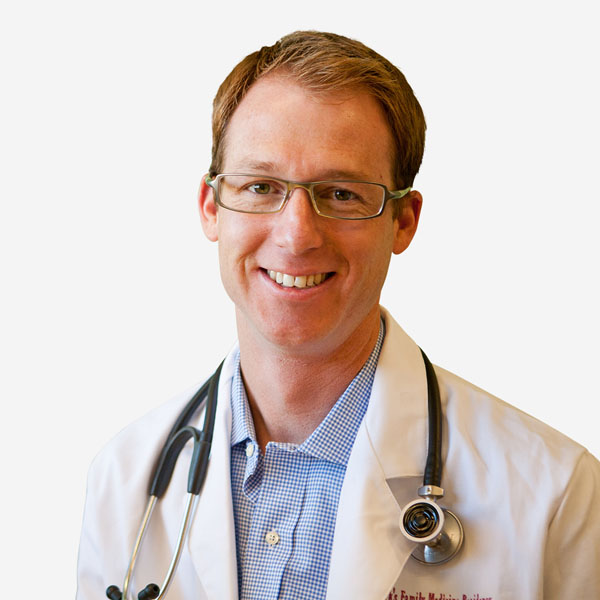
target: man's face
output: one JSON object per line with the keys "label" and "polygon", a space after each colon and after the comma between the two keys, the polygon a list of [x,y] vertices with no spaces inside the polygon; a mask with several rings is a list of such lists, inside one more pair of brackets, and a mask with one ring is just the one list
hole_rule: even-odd
{"label": "man's face", "polygon": [[[373,327],[378,328],[379,299],[392,252],[399,253],[407,247],[416,229],[420,206],[420,194],[413,192],[404,211],[394,220],[390,204],[379,218],[360,221],[344,221],[319,216],[313,210],[308,193],[302,189],[295,189],[283,211],[273,214],[246,214],[215,207],[211,189],[204,184],[199,195],[204,230],[210,240],[219,240],[220,270],[225,289],[235,304],[240,339],[251,335],[255,342],[272,344],[285,352],[316,354],[333,352],[362,332],[371,337]],[[222,172],[267,175],[293,181],[317,181],[331,179],[353,179],[382,183],[392,189],[392,147],[389,129],[380,105],[365,92],[319,96],[312,95],[288,78],[272,74],[256,82],[235,111],[228,126]],[[306,277],[311,287],[286,287],[290,277]],[[287,275],[281,285],[271,278],[270,271]],[[314,285],[323,276],[324,282]]]}

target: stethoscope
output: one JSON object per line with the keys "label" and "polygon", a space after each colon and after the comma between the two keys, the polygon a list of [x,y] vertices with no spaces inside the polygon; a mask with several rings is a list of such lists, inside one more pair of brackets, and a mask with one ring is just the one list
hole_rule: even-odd
{"label": "stethoscope", "polygon": [[[192,438],[194,446],[188,477],[188,496],[174,553],[162,586],[151,583],[138,593],[138,600],[163,600],[173,579],[191,523],[194,506],[202,488],[206,475],[215,421],[219,380],[223,361],[213,375],[194,395],[177,418],[160,453],[149,484],[149,498],[133,549],[125,577],[122,591],[113,584],[106,589],[106,596],[111,600],[129,600],[133,573],[141,545],[157,502],[166,492],[178,457],[185,444]],[[464,533],[461,523],[454,513],[438,505],[437,500],[445,495],[441,485],[442,463],[442,415],[439,388],[433,367],[423,351],[421,350],[426,369],[428,396],[429,430],[428,451],[422,486],[418,490],[418,498],[410,502],[402,509],[400,519],[400,530],[409,541],[418,543],[411,555],[419,562],[430,565],[446,563],[460,551],[464,538]],[[193,416],[206,399],[206,408],[201,432],[189,424]]]}

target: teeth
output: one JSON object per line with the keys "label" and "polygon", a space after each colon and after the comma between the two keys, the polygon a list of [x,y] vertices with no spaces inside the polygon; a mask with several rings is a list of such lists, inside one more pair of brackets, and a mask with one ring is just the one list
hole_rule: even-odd
{"label": "teeth", "polygon": [[306,287],[307,277],[305,276],[296,276],[294,279],[294,286],[298,288],[302,288]]}
{"label": "teeth", "polygon": [[323,282],[327,277],[326,273],[320,273],[308,275],[296,276],[271,270],[267,270],[268,274],[270,278],[279,284],[285,287],[294,287],[298,288],[313,287]]}

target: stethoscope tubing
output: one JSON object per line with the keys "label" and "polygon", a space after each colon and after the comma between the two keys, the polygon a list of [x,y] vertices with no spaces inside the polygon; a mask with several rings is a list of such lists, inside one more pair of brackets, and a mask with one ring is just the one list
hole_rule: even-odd
{"label": "stethoscope tubing", "polygon": [[[190,438],[194,437],[194,449],[188,477],[188,492],[196,495],[200,493],[206,474],[213,434],[216,415],[218,384],[224,360],[219,366],[212,377],[201,387],[188,403],[177,419],[170,432],[156,464],[149,486],[149,495],[160,498],[164,495],[171,479],[179,453]],[[205,399],[207,400],[202,431],[188,425],[188,424]]]}
{"label": "stethoscope tubing", "polygon": [[441,402],[439,386],[433,366],[422,349],[420,349],[425,366],[426,372],[428,396],[428,449],[426,463],[424,470],[423,481],[423,486],[433,486],[440,487],[442,478],[442,448],[443,436]]}
{"label": "stethoscope tubing", "polygon": [[[162,600],[169,589],[182,553],[185,540],[189,530],[196,502],[202,488],[206,476],[215,422],[220,374],[224,360],[212,376],[194,395],[179,415],[170,432],[156,463],[148,488],[149,498],[132,552],[124,581],[122,594],[115,585],[108,588],[107,596],[129,600],[129,590],[140,548],[148,528],[156,503],[165,493],[169,485],[178,458],[183,448],[191,438],[194,442],[193,452],[188,475],[188,496],[173,556],[160,589],[156,584],[151,583],[139,594],[149,599]],[[206,406],[202,431],[188,425],[193,416],[206,399]]]}

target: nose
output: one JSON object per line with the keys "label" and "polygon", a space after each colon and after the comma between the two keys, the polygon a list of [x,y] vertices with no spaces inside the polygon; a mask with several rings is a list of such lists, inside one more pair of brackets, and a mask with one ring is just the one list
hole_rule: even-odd
{"label": "nose", "polygon": [[290,251],[295,255],[299,255],[307,251],[320,247],[323,243],[323,233],[322,228],[324,219],[315,212],[308,190],[296,186],[291,192],[286,204],[281,212],[277,214],[274,220],[274,234],[277,245]]}

